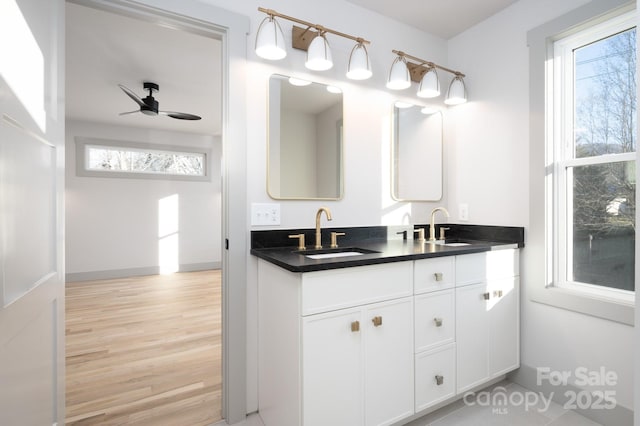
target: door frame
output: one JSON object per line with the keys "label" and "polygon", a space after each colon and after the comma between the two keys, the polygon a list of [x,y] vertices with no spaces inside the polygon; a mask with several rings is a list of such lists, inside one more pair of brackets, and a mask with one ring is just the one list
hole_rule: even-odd
{"label": "door frame", "polygon": [[117,0],[65,0],[69,2],[160,24],[167,24],[182,30],[198,33],[221,40],[222,46],[222,243],[222,416],[228,424],[240,422],[246,418],[247,385],[246,368],[247,351],[246,332],[247,219],[246,128],[245,74],[246,58],[246,38],[249,31],[249,18],[214,6],[190,0]]}

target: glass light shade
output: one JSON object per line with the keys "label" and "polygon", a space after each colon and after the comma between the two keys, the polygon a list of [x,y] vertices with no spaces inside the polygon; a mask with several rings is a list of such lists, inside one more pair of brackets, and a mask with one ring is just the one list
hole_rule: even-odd
{"label": "glass light shade", "polygon": [[271,16],[267,16],[261,23],[258,29],[256,37],[255,50],[256,54],[263,59],[274,60],[283,59],[287,54],[285,46],[284,37],[282,30],[277,21]]}
{"label": "glass light shade", "polygon": [[307,59],[305,63],[306,68],[317,71],[322,71],[330,69],[333,65],[331,52],[329,44],[324,35],[317,35],[312,41],[307,50]]}
{"label": "glass light shade", "polygon": [[463,80],[461,76],[456,76],[450,83],[446,98],[444,103],[448,105],[458,105],[467,102],[467,94],[465,85]]}
{"label": "glass light shade", "polygon": [[421,80],[417,94],[418,97],[425,98],[432,98],[436,97],[440,95],[440,88],[439,79],[435,68],[430,68],[424,75]]}
{"label": "glass light shade", "polygon": [[426,106],[421,109],[421,113],[426,115],[430,115],[435,113],[439,111],[438,110],[434,108]]}
{"label": "glass light shade", "polygon": [[327,92],[335,94],[338,94],[342,93],[342,89],[336,86],[328,85],[326,88]]}
{"label": "glass light shade", "polygon": [[391,67],[386,87],[393,90],[400,90],[405,89],[411,86],[411,81],[409,71],[404,57],[398,56],[394,61]]}
{"label": "glass light shade", "polygon": [[346,77],[353,80],[364,80],[370,78],[372,75],[371,67],[367,50],[363,43],[357,43],[351,51]]}

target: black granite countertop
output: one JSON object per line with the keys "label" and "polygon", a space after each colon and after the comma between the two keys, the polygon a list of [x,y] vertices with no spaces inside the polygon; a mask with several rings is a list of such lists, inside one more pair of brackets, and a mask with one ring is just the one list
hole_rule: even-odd
{"label": "black granite countertop", "polygon": [[[492,250],[524,247],[524,228],[489,227],[480,226],[477,233],[468,232],[470,225],[465,225],[465,239],[454,234],[446,243],[463,241],[469,245],[453,246],[443,244],[419,243],[412,239],[404,240],[400,239],[386,240],[386,227],[336,228],[323,230],[323,234],[332,231],[346,231],[355,238],[343,240],[338,249],[326,249],[322,251],[368,251],[365,253],[351,256],[317,259],[306,257],[318,252],[309,248],[303,251],[297,249],[293,240],[288,239],[288,235],[295,233],[308,233],[310,230],[292,230],[256,231],[252,232],[252,245],[251,254],[293,272],[307,272],[421,259],[484,252]],[[514,234],[511,238],[505,238],[505,229],[510,232]],[[495,228],[496,233],[486,232],[488,228]],[[482,236],[482,239],[471,239],[475,236]],[[497,236],[496,240],[489,240],[493,236]],[[322,240],[329,241],[328,236]]]}

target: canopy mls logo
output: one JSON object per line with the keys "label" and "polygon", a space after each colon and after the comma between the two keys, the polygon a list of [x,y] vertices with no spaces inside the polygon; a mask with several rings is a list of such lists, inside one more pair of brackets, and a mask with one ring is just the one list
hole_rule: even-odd
{"label": "canopy mls logo", "polygon": [[552,370],[547,367],[538,367],[537,371],[536,384],[541,387],[546,383],[554,387],[564,387],[568,386],[582,388],[565,390],[562,394],[553,391],[546,395],[540,392],[516,389],[510,390],[506,387],[500,386],[484,391],[466,393],[463,398],[465,405],[472,406],[491,407],[492,413],[498,415],[508,414],[509,408],[524,407],[525,411],[535,410],[540,413],[547,412],[551,405],[553,399],[564,401],[563,408],[568,410],[585,409],[601,410],[606,409],[614,409],[617,405],[615,389],[608,389],[617,385],[618,377],[617,372],[608,370],[601,366],[599,370],[590,370],[585,367],[579,367],[574,370]]}

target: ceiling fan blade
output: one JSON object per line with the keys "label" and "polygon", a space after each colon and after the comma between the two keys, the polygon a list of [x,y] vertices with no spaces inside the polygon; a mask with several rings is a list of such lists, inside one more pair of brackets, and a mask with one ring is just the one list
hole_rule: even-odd
{"label": "ceiling fan blade", "polygon": [[136,110],[132,111],[119,113],[120,116],[125,115],[127,115],[142,112],[139,110]]}
{"label": "ceiling fan blade", "polygon": [[117,85],[132,99],[137,103],[140,107],[145,106],[145,103],[132,91],[125,86],[121,84]]}
{"label": "ceiling fan blade", "polygon": [[202,117],[192,114],[179,112],[165,111],[159,111],[159,114],[166,115],[170,117],[175,119],[190,120],[200,120],[201,118]]}

